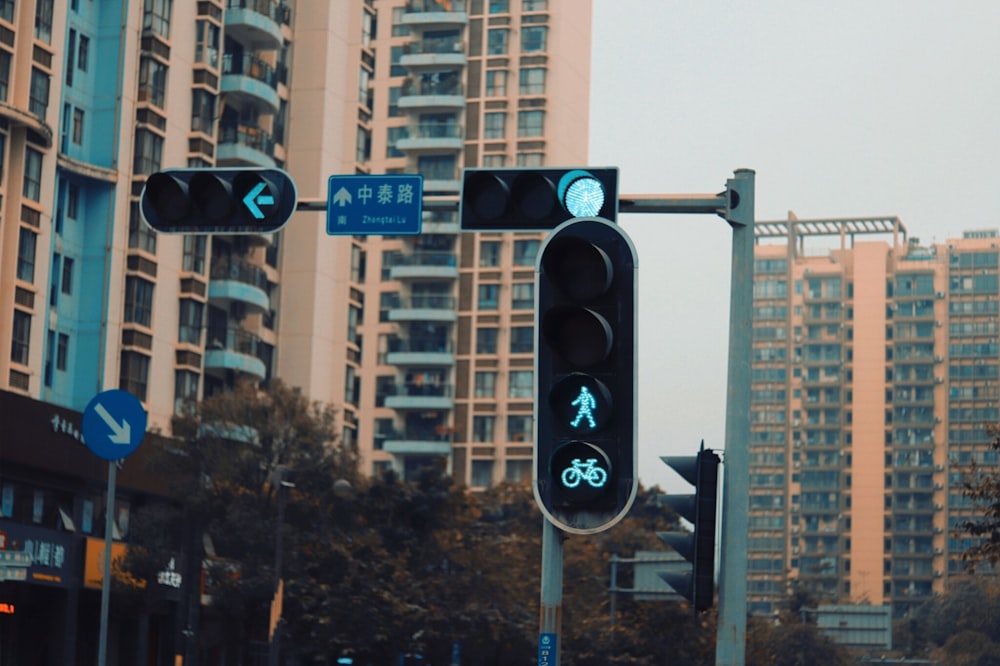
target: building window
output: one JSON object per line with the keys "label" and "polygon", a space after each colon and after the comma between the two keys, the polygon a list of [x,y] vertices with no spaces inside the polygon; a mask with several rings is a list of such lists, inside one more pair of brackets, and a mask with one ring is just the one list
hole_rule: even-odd
{"label": "building window", "polygon": [[492,482],[492,475],[494,460],[472,460],[471,485],[474,487],[489,487]]}
{"label": "building window", "polygon": [[220,27],[209,21],[199,20],[196,24],[196,41],[195,62],[204,64],[214,69],[218,69],[219,57]]}
{"label": "building window", "polygon": [[522,0],[522,11],[525,12],[546,11],[548,7],[548,0]]}
{"label": "building window", "polygon": [[8,51],[0,49],[0,101],[7,101],[8,95],[10,77],[11,55]]}
{"label": "building window", "polygon": [[84,111],[78,108],[74,108],[72,114],[72,118],[71,139],[73,144],[78,145],[82,145],[84,130]]}
{"label": "building window", "polygon": [[508,39],[509,31],[506,29],[488,29],[487,52],[488,55],[503,55],[507,53],[508,47]]}
{"label": "building window", "polygon": [[522,53],[529,53],[542,51],[546,50],[547,26],[531,26],[529,27],[523,27],[521,31],[521,49]]}
{"label": "building window", "polygon": [[483,310],[496,310],[498,306],[499,284],[481,284],[478,289],[478,309]]}
{"label": "building window", "polygon": [[507,420],[507,437],[508,441],[521,442],[530,441],[532,438],[532,415],[508,415]]}
{"label": "building window", "polygon": [[503,139],[505,136],[505,131],[506,113],[502,112],[491,112],[484,115],[484,131],[483,135],[485,139]]}
{"label": "building window", "polygon": [[534,329],[530,326],[519,326],[510,328],[510,353],[532,353],[534,350]]}
{"label": "building window", "polygon": [[207,236],[203,235],[185,235],[183,243],[183,270],[189,272],[201,274],[205,272],[206,251],[207,243]]}
{"label": "building window", "polygon": [[347,341],[355,345],[360,344],[360,338],[357,329],[362,316],[360,308],[353,305],[350,305],[348,311],[347,326]]}
{"label": "building window", "polygon": [[178,341],[182,343],[187,343],[197,345],[201,345],[201,336],[203,324],[204,303],[190,299],[181,299],[179,310],[179,324]]}
{"label": "building window", "polygon": [[456,180],[456,158],[451,155],[438,155],[436,156],[422,156],[418,158],[418,172],[424,176],[425,180],[440,180],[447,181]]}
{"label": "building window", "polygon": [[522,111],[518,112],[518,137],[538,137],[543,135],[544,123],[544,111],[538,110]]}
{"label": "building window", "polygon": [[177,370],[175,373],[175,414],[181,414],[186,413],[193,408],[194,403],[197,401],[200,376],[198,373],[187,370]]}
{"label": "building window", "polygon": [[512,285],[511,296],[511,303],[512,309],[518,310],[529,309],[533,309],[534,305],[534,282],[529,283],[517,283]]}
{"label": "building window", "polygon": [[473,442],[493,442],[495,418],[494,416],[473,416]]}
{"label": "building window", "polygon": [[31,316],[29,313],[15,309],[14,312],[11,351],[10,360],[15,363],[28,365],[29,355]]}
{"label": "building window", "polygon": [[172,0],[145,0],[143,19],[143,29],[152,31],[168,40],[169,34]]}
{"label": "building window", "polygon": [[0,0],[0,18],[10,23],[13,23],[14,17],[15,0]]}
{"label": "building window", "polygon": [[68,40],[66,51],[65,80],[65,86],[73,86],[73,76],[75,72],[76,42],[77,34],[76,30],[69,29]]}
{"label": "building window", "polygon": [[151,316],[154,286],[151,282],[135,276],[127,276],[126,281],[126,286],[124,320],[127,323],[135,323],[147,327],[151,327]]}
{"label": "building window", "polygon": [[534,389],[533,384],[533,371],[511,371],[509,377],[508,398],[532,398]]}
{"label": "building window", "polygon": [[25,160],[22,195],[26,198],[39,203],[41,199],[42,153],[28,146],[25,151]]}
{"label": "building window", "polygon": [[403,24],[403,18],[407,13],[407,9],[404,7],[397,7],[392,9],[392,13],[391,36],[406,36],[410,34],[410,29],[408,25]]}
{"label": "building window", "polygon": [[77,67],[80,71],[87,72],[89,65],[89,60],[90,40],[88,36],[80,34],[77,58]]}
{"label": "building window", "polygon": [[148,102],[161,109],[165,108],[165,94],[168,67],[154,58],[144,57],[140,60],[138,93],[137,102]]}
{"label": "building window", "polygon": [[74,220],[78,219],[79,203],[79,187],[77,184],[70,182],[67,186],[66,213],[66,217]]}
{"label": "building window", "polygon": [[498,97],[506,96],[507,71],[503,70],[491,70],[486,72],[485,87],[485,97]]}
{"label": "building window", "polygon": [[522,68],[519,74],[519,93],[523,95],[537,95],[544,94],[545,90],[546,69],[542,68]]}
{"label": "building window", "polygon": [[37,0],[34,28],[34,34],[35,38],[47,44],[51,44],[54,0]]}
{"label": "building window", "polygon": [[201,89],[194,89],[192,92],[192,119],[191,130],[197,132],[201,132],[209,136],[214,136],[215,118],[216,96],[207,90]]}
{"label": "building window", "polygon": [[136,131],[133,173],[139,175],[149,175],[160,170],[162,155],[163,138],[148,130],[140,129]]}
{"label": "building window", "polygon": [[68,295],[72,294],[73,277],[74,259],[67,257],[65,257],[62,262],[61,281],[61,292]]}
{"label": "building window", "polygon": [[504,13],[509,13],[509,0],[489,0],[489,14]]}
{"label": "building window", "polygon": [[390,158],[405,157],[405,153],[396,146],[400,139],[408,138],[408,128],[405,126],[399,126],[397,127],[391,127],[387,129],[386,157]]}
{"label": "building window", "polygon": [[480,244],[480,256],[479,267],[495,267],[499,266],[500,259],[501,243],[498,241],[482,241]]}
{"label": "building window", "polygon": [[68,365],[69,335],[64,333],[59,333],[57,337],[56,360],[56,369],[60,371],[66,371]]}
{"label": "building window", "polygon": [[27,228],[21,227],[19,231],[18,257],[17,264],[17,278],[22,281],[32,283],[34,279],[35,256],[37,241],[37,236],[34,232]]}
{"label": "building window", "polygon": [[130,393],[142,401],[146,401],[150,359],[148,356],[134,351],[122,351],[120,356],[121,362],[119,388]]}
{"label": "building window", "polygon": [[528,240],[514,240],[514,266],[535,266],[537,254],[540,245],[540,241],[536,239]]}
{"label": "building window", "polygon": [[141,219],[138,202],[133,202],[130,207],[129,236],[128,244],[129,248],[139,249],[151,254],[155,254],[156,250],[156,233],[146,224]]}
{"label": "building window", "polygon": [[42,71],[36,68],[32,68],[31,74],[29,98],[29,111],[37,117],[44,119],[46,115],[49,99],[50,83],[50,79],[48,75]]}
{"label": "building window", "polygon": [[496,354],[497,350],[497,340],[498,328],[478,328],[476,338],[476,354]]}
{"label": "building window", "polygon": [[495,388],[497,376],[497,372],[493,371],[477,371],[475,374],[475,380],[474,397],[481,398],[491,398],[495,396]]}
{"label": "building window", "polygon": [[516,160],[517,166],[522,167],[539,167],[543,166],[543,154],[540,152],[531,152],[529,153],[517,153]]}
{"label": "building window", "polygon": [[506,166],[506,155],[500,154],[494,154],[490,155],[484,155],[482,158],[482,167],[499,167],[501,168]]}

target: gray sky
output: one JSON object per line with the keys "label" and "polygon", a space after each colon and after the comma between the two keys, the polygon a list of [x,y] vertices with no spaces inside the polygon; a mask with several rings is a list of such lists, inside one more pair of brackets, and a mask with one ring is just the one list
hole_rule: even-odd
{"label": "gray sky", "polygon": [[[757,220],[785,219],[790,209],[801,218],[896,215],[902,219],[911,236],[929,242],[960,236],[964,229],[1000,228],[1000,101],[1000,2],[993,0],[756,0],[749,2],[710,0],[594,0],[590,164],[620,167],[620,191],[627,194],[712,193],[720,191],[735,168],[755,169]],[[708,448],[723,448],[731,233],[722,219],[705,216],[627,215],[620,220],[638,247],[640,291],[639,451],[641,481],[677,491],[686,485],[657,459],[662,454],[693,454],[703,437]]]}

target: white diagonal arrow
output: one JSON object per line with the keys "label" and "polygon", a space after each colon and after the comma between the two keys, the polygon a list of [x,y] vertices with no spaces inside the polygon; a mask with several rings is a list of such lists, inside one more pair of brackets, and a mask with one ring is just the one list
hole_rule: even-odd
{"label": "white diagonal arrow", "polygon": [[131,428],[129,422],[123,418],[120,426],[102,404],[97,403],[94,410],[114,432],[109,438],[112,443],[126,445],[131,444]]}

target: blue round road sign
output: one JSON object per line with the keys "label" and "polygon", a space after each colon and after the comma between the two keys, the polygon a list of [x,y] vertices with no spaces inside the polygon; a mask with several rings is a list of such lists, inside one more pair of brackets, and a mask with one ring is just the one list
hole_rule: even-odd
{"label": "blue round road sign", "polygon": [[104,460],[115,461],[126,457],[135,451],[144,438],[147,425],[147,415],[140,401],[126,390],[112,389],[98,394],[89,402],[83,413],[82,422],[82,432],[86,446],[96,455]]}

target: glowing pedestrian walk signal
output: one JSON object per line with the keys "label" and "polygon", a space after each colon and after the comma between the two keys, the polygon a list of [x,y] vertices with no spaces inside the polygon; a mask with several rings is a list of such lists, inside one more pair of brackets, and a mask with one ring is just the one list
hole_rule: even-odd
{"label": "glowing pedestrian walk signal", "polygon": [[[582,534],[602,531],[620,520],[634,501],[637,485],[635,446],[635,334],[637,257],[631,239],[615,224],[600,217],[574,218],[557,227],[541,246],[536,271],[536,378],[534,491],[537,503],[548,519],[562,530]],[[599,198],[582,183],[573,206],[598,206]]]}

